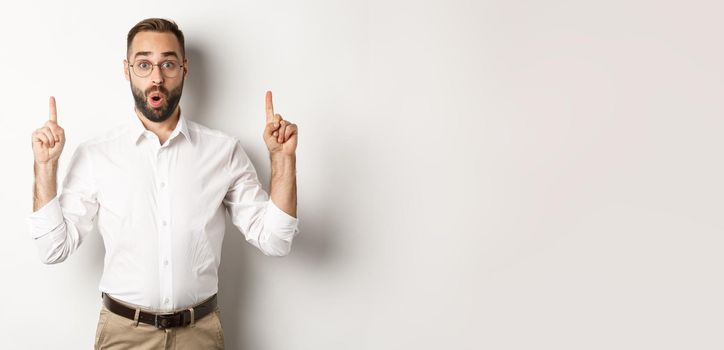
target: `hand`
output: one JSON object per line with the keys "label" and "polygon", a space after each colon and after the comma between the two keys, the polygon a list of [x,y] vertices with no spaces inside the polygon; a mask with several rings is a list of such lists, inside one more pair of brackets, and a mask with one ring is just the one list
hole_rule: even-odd
{"label": "hand", "polygon": [[265,142],[271,154],[275,154],[294,155],[297,145],[297,138],[298,130],[297,125],[282,119],[281,115],[274,113],[272,99],[272,95],[271,91],[266,91],[266,125],[263,136]]}
{"label": "hand", "polygon": [[65,142],[64,130],[57,124],[57,115],[55,98],[51,96],[49,102],[50,113],[49,120],[40,128],[34,131],[32,135],[32,146],[34,154],[35,163],[43,164],[51,162],[57,162],[63,149]]}

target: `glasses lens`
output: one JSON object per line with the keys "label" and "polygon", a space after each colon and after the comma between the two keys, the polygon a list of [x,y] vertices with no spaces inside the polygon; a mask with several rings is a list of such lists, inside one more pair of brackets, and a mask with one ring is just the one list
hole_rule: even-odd
{"label": "glasses lens", "polygon": [[165,76],[169,78],[174,78],[178,74],[180,66],[177,62],[173,61],[164,61],[166,62],[162,62],[159,66],[160,67],[163,74]]}
{"label": "glasses lens", "polygon": [[137,61],[133,66],[134,73],[140,77],[144,77],[148,76],[151,72],[153,68],[153,66],[149,61],[141,60],[142,61]]}

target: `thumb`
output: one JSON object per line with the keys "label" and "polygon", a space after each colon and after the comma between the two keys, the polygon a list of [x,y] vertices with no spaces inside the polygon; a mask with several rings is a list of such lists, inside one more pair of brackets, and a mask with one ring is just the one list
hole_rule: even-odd
{"label": "thumb", "polygon": [[279,123],[280,122],[273,121],[268,123],[267,123],[265,128],[264,133],[265,138],[270,137],[272,136],[273,132],[278,130],[280,126]]}

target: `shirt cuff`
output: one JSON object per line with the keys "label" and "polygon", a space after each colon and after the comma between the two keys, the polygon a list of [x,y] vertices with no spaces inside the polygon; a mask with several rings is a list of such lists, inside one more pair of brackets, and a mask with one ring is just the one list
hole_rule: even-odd
{"label": "shirt cuff", "polygon": [[58,196],[57,196],[36,211],[29,215],[27,221],[31,238],[36,239],[41,237],[53,231],[64,222],[62,211],[59,202]]}
{"label": "shirt cuff", "polygon": [[288,233],[295,235],[298,231],[298,218],[295,218],[286,213],[275,205],[271,199],[269,199],[265,216],[265,227],[273,232]]}

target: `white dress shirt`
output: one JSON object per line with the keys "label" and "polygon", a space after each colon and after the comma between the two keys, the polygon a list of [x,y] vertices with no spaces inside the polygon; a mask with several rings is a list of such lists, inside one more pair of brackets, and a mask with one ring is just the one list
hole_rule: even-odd
{"label": "white dress shirt", "polygon": [[247,241],[267,255],[283,256],[289,253],[294,236],[298,234],[297,219],[280,210],[270,199],[258,180],[254,167],[237,139],[188,120],[181,116],[174,131],[162,146],[154,133],[146,129],[134,113],[130,121],[100,137],[81,143],[76,150],[68,167],[61,194],[28,217],[28,224],[42,261],[49,264],[61,262],[74,252],[94,229],[96,221],[105,246],[104,269],[98,289],[119,300],[159,311],[168,311],[184,308],[200,302],[216,293],[218,288],[218,270],[225,227],[225,209]]}

